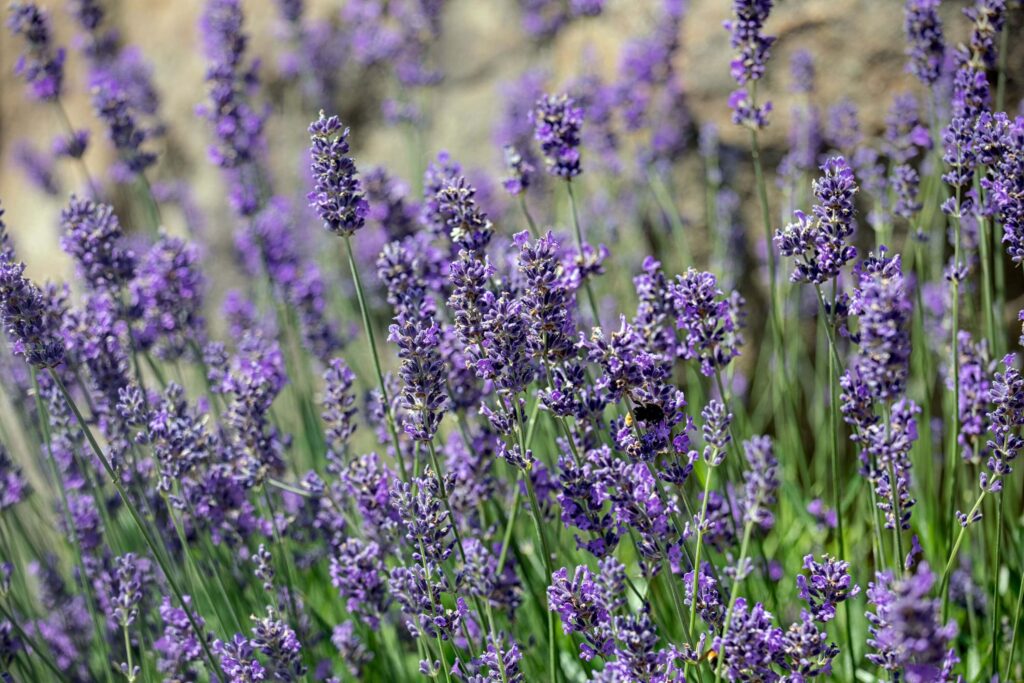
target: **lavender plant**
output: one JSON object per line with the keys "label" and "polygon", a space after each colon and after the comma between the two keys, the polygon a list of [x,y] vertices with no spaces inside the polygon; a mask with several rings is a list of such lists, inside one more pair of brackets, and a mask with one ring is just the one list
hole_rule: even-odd
{"label": "lavender plant", "polygon": [[[34,1],[13,3],[7,24],[21,53],[9,67],[28,87],[29,105],[58,112],[52,143],[26,139],[15,155],[37,191],[61,201],[55,244],[68,256],[69,282],[42,282],[21,243],[36,224],[0,225],[0,681],[135,682],[377,681],[611,683],[1024,680],[1022,487],[1016,462],[1024,443],[1024,379],[1015,348],[1024,242],[1024,120],[1003,106],[1020,85],[1008,35],[1021,23],[1020,2],[976,0],[957,18],[934,0],[911,0],[887,11],[906,33],[906,62],[886,76],[905,85],[873,123],[856,83],[831,103],[820,88],[832,55],[792,52],[788,144],[766,135],[777,87],[770,74],[772,1],[734,0],[722,17],[734,55],[693,68],[728,69],[738,88],[717,107],[749,134],[752,188],[731,141],[688,101],[681,34],[690,18],[682,0],[650,0],[649,25],[625,43],[614,75],[582,68],[560,81],[533,69],[506,90],[488,169],[429,148],[447,141],[432,123],[450,72],[449,7],[440,0],[350,0],[327,20],[298,0],[276,2],[279,46],[250,35],[248,2],[206,0],[196,26],[206,64],[204,101],[196,108],[225,192],[203,204],[175,136],[197,124],[164,113],[159,83],[182,77],[171,63],[151,62],[117,30],[116,8],[101,0],[74,0],[66,9],[78,38],[61,48],[62,22]],[[534,47],[558,43],[574,22],[600,24],[616,5],[595,0],[510,1]],[[407,165],[376,165],[374,134],[407,148]],[[91,102],[92,116],[73,125],[64,99]]]}

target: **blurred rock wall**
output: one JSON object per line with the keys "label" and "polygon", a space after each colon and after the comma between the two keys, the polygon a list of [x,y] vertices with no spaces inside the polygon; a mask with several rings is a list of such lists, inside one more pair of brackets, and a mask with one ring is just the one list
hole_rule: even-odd
{"label": "blurred rock wall", "polygon": [[[499,84],[534,66],[547,69],[555,86],[583,70],[613,77],[623,40],[646,32],[657,15],[658,0],[609,0],[604,16],[575,22],[551,42],[535,44],[521,31],[518,7],[513,0],[450,0],[444,13],[444,40],[434,48],[445,75],[445,83],[422,96],[428,119],[415,145],[428,157],[445,148],[466,165],[497,169],[501,152],[492,145],[491,126],[500,110]],[[777,154],[785,142],[790,97],[788,57],[798,48],[810,49],[816,59],[819,89],[815,99],[824,107],[846,96],[859,106],[865,131],[880,130],[892,94],[915,85],[903,68],[902,2],[895,0],[781,0],[770,18],[767,31],[779,37],[762,91],[774,101],[776,114],[765,141]],[[108,7],[126,42],[140,46],[153,67],[170,133],[160,146],[161,160],[153,174],[157,178],[179,175],[191,180],[201,205],[208,210],[214,248],[230,244],[230,226],[218,173],[205,159],[210,130],[193,110],[204,99],[203,64],[197,28],[202,0],[119,0]],[[50,107],[29,100],[12,70],[20,48],[5,29],[0,42],[0,198],[7,212],[7,222],[32,273],[45,274],[63,271],[68,265],[56,246],[56,219],[65,197],[80,181],[66,166],[59,175],[62,193],[52,198],[29,184],[14,160],[17,144],[28,142],[46,150],[60,123]],[[745,144],[745,134],[729,124],[726,98],[730,89],[728,35],[721,25],[731,11],[728,0],[690,0],[680,58],[691,106],[698,120],[719,122],[724,141]],[[268,131],[271,156],[284,177],[302,166],[306,124],[316,115],[315,108],[280,93],[290,92],[275,74],[284,39],[273,0],[245,1],[251,48],[263,58],[263,72],[275,114]],[[385,163],[409,179],[410,169],[424,160],[409,160],[409,136],[379,123],[379,98],[392,87],[370,78],[345,94],[344,110],[353,126],[353,138],[361,165]],[[111,151],[90,109],[73,25],[63,0],[41,0],[55,20],[57,41],[69,47],[67,108],[76,126],[91,128],[94,137],[86,161],[93,173],[102,173],[111,161]],[[966,20],[959,13],[965,2],[943,2],[947,38],[954,42],[966,34]],[[309,0],[307,13],[320,17],[337,16],[341,0]],[[1024,43],[1011,41],[1017,73],[1024,62]],[[1009,22],[1012,36],[1022,25],[1019,8]],[[1021,84],[1010,82],[1011,95]],[[173,225],[180,217],[165,217]]]}

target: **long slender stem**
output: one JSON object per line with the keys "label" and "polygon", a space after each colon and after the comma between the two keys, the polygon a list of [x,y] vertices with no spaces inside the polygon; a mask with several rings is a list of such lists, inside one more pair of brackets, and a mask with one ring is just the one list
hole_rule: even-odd
{"label": "long slender stem", "polygon": [[[723,627],[722,637],[723,641],[729,633],[732,617],[739,594],[739,587],[742,582],[742,575],[749,547],[749,543],[753,527],[753,521],[748,518],[745,525],[739,556],[736,567],[736,577],[730,591],[730,596]],[[715,683],[720,681],[725,657],[719,657],[715,672]]]}
{"label": "long slender stem", "polygon": [[1011,681],[1010,677],[1015,660],[1014,658],[1016,647],[1017,637],[1022,620],[1022,606],[1024,606],[1024,575],[1022,577],[1018,591],[1018,597],[1013,622],[1014,624],[1012,632],[1007,665],[1004,681]]}
{"label": "long slender stem", "polygon": [[1000,603],[1000,592],[999,588],[1000,578],[1000,569],[1002,561],[1001,552],[1004,519],[1003,514],[1003,507],[1006,496],[1001,495],[996,505],[997,510],[995,560],[991,572],[993,576],[991,634],[992,659],[990,675],[992,679],[996,680],[998,669],[1000,632],[999,625]]}
{"label": "long slender stem", "polygon": [[408,482],[409,479],[398,436],[376,344],[372,325],[366,303],[358,268],[354,256],[350,236],[346,234],[343,238],[346,249],[347,257],[359,305],[364,328],[370,349],[381,394],[381,399],[385,412],[385,420],[392,439],[395,455],[403,482]]}
{"label": "long slender stem", "polygon": [[[584,259],[584,243],[572,181],[567,181],[566,183],[575,236],[580,260]],[[589,277],[584,277],[584,287],[587,293],[592,315],[594,319],[594,325],[601,327],[599,311],[596,298],[591,285]]]}
{"label": "long slender stem", "polygon": [[[75,554],[76,562],[82,577],[82,585],[88,611],[95,627],[94,638],[98,643],[106,661],[110,661],[108,641],[101,635],[106,627],[99,617],[90,583],[85,577],[87,576],[80,541],[75,527],[72,522],[65,483],[57,469],[52,450],[52,445],[48,417],[43,405],[37,372],[34,367],[30,367],[30,374],[33,385],[37,414],[47,452],[47,463],[55,485],[59,493],[65,523]],[[108,682],[113,681],[108,667],[104,667],[105,677]]]}
{"label": "long slender stem", "polygon": [[[839,467],[838,462],[839,440],[839,411],[837,389],[838,366],[837,364],[838,350],[831,348],[835,338],[835,323],[824,309],[823,301],[819,290],[819,302],[826,326],[830,331],[827,338],[830,349],[828,356],[830,428],[830,466],[832,499],[836,514],[836,555],[843,559],[847,559],[847,553],[844,530],[844,514],[839,485]],[[847,639],[846,647],[850,669],[851,680],[856,680],[856,658],[854,653],[850,610],[848,602],[843,604],[844,620]],[[834,277],[833,282],[833,310],[834,312],[838,287]]]}
{"label": "long slender stem", "polygon": [[103,452],[76,404],[56,372],[50,367],[49,373],[62,395],[65,401],[74,414],[87,438],[91,448],[101,463],[158,564],[178,602],[182,605],[194,634],[199,641],[210,668],[211,680],[221,680],[217,674],[217,665],[204,635],[187,605],[183,593],[165,561],[162,553],[158,548],[155,540],[134,503],[125,491],[118,475]]}

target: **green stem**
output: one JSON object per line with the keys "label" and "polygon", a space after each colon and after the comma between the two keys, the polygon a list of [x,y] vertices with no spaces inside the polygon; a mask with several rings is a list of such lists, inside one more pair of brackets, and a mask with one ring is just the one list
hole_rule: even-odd
{"label": "green stem", "polygon": [[[37,372],[35,366],[30,366],[30,374],[33,385],[37,414],[47,451],[47,461],[51,476],[59,493],[63,514],[68,535],[71,540],[77,564],[81,573],[83,591],[89,613],[95,628],[93,636],[98,643],[105,662],[111,661],[108,644],[102,635],[106,629],[104,623],[99,617],[90,583],[87,578],[81,545],[75,527],[72,523],[65,484],[58,470],[53,456],[48,414],[43,405]],[[104,667],[105,678],[109,682],[113,681],[108,667]]]}
{"label": "green stem", "polygon": [[376,345],[372,324],[370,320],[358,268],[355,261],[350,235],[346,234],[343,237],[349,265],[355,288],[363,323],[372,357],[381,395],[381,399],[385,412],[385,418],[393,443],[395,455],[403,482],[407,483],[409,479],[400,444]]}
{"label": "green stem", "polygon": [[51,657],[49,652],[39,647],[35,642],[23,629],[18,621],[7,610],[1,603],[0,606],[0,614],[12,627],[16,632],[19,639],[38,655],[43,662],[56,676],[59,681],[69,681],[68,677],[59,669]]}
{"label": "green stem", "polygon": [[1022,621],[1022,605],[1024,605],[1024,575],[1022,575],[1018,592],[1018,596],[1013,623],[1014,623],[1009,650],[1009,654],[1004,681],[1010,681],[1014,659],[1018,632]]}
{"label": "green stem", "polygon": [[530,233],[534,239],[539,239],[540,234],[534,219],[529,209],[526,201],[525,192],[519,194],[519,204],[529,227]]}
{"label": "green stem", "polygon": [[[736,566],[737,574],[730,591],[730,596],[723,627],[722,637],[724,641],[729,632],[733,613],[738,595],[739,587],[742,582],[741,578],[748,551],[750,539],[753,527],[753,521],[749,518],[746,522],[740,550],[739,558]],[[719,683],[721,676],[725,657],[719,656],[715,672],[715,683]]]}
{"label": "green stem", "polygon": [[[582,229],[580,224],[576,200],[572,182],[567,180],[566,185],[568,192],[569,201],[577,247],[581,261],[584,257]],[[591,285],[589,277],[584,278],[584,287],[587,293],[592,315],[594,319],[594,325],[600,328],[601,324],[597,301]]]}
{"label": "green stem", "polygon": [[997,680],[999,657],[999,642],[1001,633],[999,627],[1000,601],[1000,592],[999,588],[1000,578],[1000,569],[1002,561],[1001,550],[1004,520],[1003,513],[1003,506],[1006,495],[1000,495],[997,504],[997,509],[995,559],[992,572],[993,578],[991,634],[992,659],[990,675],[993,680]]}
{"label": "green stem", "polygon": [[217,665],[205,637],[188,607],[184,595],[164,559],[148,527],[144,522],[136,506],[124,489],[119,477],[111,465],[109,460],[103,452],[75,402],[68,392],[59,376],[53,369],[49,367],[48,372],[60,391],[65,401],[74,414],[86,436],[91,448],[101,463],[153,555],[177,601],[182,605],[194,634],[199,641],[210,668],[211,680],[220,680],[216,673]]}

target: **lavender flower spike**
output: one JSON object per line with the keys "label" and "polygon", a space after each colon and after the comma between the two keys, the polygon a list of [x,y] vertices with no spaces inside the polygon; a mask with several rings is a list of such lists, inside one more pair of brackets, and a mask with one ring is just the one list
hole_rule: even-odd
{"label": "lavender flower spike", "polygon": [[859,190],[852,171],[843,157],[832,157],[821,167],[823,175],[811,184],[817,201],[810,217],[799,210],[795,212],[795,221],[776,233],[773,241],[783,256],[794,257],[797,261],[790,279],[794,282],[806,282],[820,285],[837,276],[843,267],[856,257],[856,248],[847,243],[854,231],[854,197]]}
{"label": "lavender flower spike", "polygon": [[540,143],[549,174],[562,178],[568,181],[582,173],[580,162],[580,132],[583,121],[583,109],[579,107],[574,99],[565,94],[543,96],[530,113],[530,118],[535,127],[535,138]]}
{"label": "lavender flower spike", "polygon": [[310,206],[316,210],[328,231],[338,235],[351,235],[363,227],[369,208],[357,176],[355,161],[349,156],[348,128],[343,128],[337,116],[326,117],[321,110],[318,120],[309,125],[311,140],[311,172],[315,181],[314,190],[308,196]]}
{"label": "lavender flower spike", "polygon": [[61,93],[64,71],[65,52],[63,48],[55,48],[53,44],[49,15],[33,2],[15,2],[10,5],[8,26],[14,35],[24,37],[28,50],[18,58],[15,67],[15,72],[24,77],[36,99],[47,101],[57,100]]}
{"label": "lavender flower spike", "polygon": [[63,361],[65,353],[64,341],[61,335],[47,323],[49,316],[43,294],[24,274],[25,264],[14,261],[15,255],[3,219],[3,210],[0,206],[0,323],[13,345],[14,352],[23,355],[30,364],[38,368],[48,368],[57,366]]}
{"label": "lavender flower spike", "polygon": [[835,616],[837,604],[855,596],[860,592],[860,587],[853,583],[849,571],[849,563],[825,555],[820,563],[814,560],[813,555],[806,555],[802,566],[810,572],[809,578],[800,573],[796,579],[801,599],[807,601],[813,617],[817,620],[823,622],[831,621]]}

